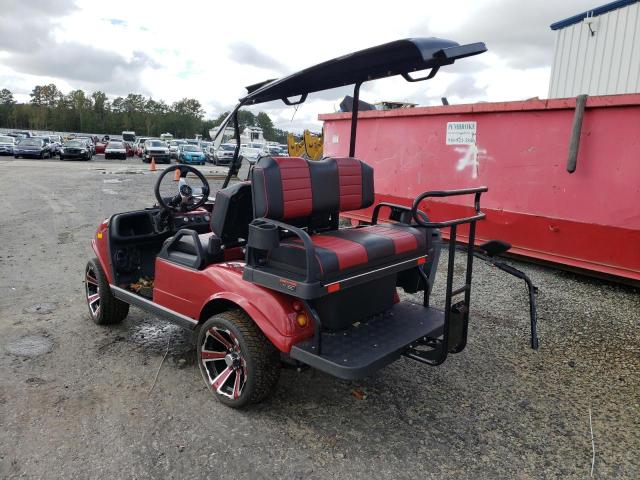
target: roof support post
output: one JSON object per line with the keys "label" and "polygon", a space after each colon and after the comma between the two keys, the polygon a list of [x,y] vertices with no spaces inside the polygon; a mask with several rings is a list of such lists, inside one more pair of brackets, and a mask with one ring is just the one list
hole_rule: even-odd
{"label": "roof support post", "polygon": [[355,153],[355,148],[357,125],[357,120],[359,108],[359,95],[360,89],[362,82],[357,82],[354,87],[353,102],[352,110],[351,127],[350,138],[349,157],[354,157]]}
{"label": "roof support post", "polygon": [[[237,175],[241,165],[241,162],[239,156],[241,145],[238,117],[238,112],[243,103],[240,103],[229,116],[231,116],[231,120],[234,124],[234,134],[236,141],[236,146],[234,152],[234,156],[229,166],[229,170],[221,188],[223,189],[227,187],[232,176]],[[226,128],[227,123],[223,121],[221,128]],[[222,131],[221,135],[224,135]]]}

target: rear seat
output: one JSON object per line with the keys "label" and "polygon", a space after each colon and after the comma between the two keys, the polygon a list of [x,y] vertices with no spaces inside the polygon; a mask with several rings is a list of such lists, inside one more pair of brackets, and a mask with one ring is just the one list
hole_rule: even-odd
{"label": "rear seat", "polygon": [[[323,280],[329,281],[350,273],[356,273],[364,267],[373,268],[392,262],[423,255],[426,250],[426,238],[424,230],[406,226],[386,225],[375,225],[359,228],[342,229],[310,236],[315,248],[316,261]],[[286,271],[304,275],[306,264],[302,242],[295,238],[282,241],[280,247],[271,251],[269,260],[272,265]]]}
{"label": "rear seat", "polygon": [[[306,227],[314,247],[318,278],[309,280],[319,282],[323,284],[424,257],[427,250],[427,235],[425,229],[399,224],[389,224],[337,229],[337,221],[339,212],[371,207],[374,199],[373,169],[368,165],[354,158],[328,158],[321,161],[309,161],[296,157],[262,157],[252,171],[252,189],[255,218],[266,218],[299,227]],[[249,254],[245,279],[269,286],[274,283],[256,272],[261,271],[299,282],[307,270],[305,248],[301,239],[295,235],[281,240],[276,248],[271,248],[260,262],[254,262]]]}

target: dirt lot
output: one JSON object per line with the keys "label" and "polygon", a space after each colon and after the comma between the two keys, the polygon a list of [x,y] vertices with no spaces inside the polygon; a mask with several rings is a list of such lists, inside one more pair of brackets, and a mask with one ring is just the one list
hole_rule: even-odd
{"label": "dirt lot", "polygon": [[[539,284],[540,351],[528,349],[527,303],[524,286],[485,265],[477,264],[472,309],[473,318],[468,348],[434,369],[403,359],[365,380],[347,383],[315,371],[284,370],[275,396],[248,411],[233,411],[216,402],[205,389],[194,361],[189,335],[134,308],[125,322],[114,328],[97,327],[87,317],[82,281],[84,264],[92,254],[89,243],[98,222],[114,212],[143,208],[152,203],[155,176],[137,161],[75,162],[13,160],[0,157],[0,189],[3,201],[0,222],[0,478],[302,478],[306,479],[387,478],[589,478],[593,456],[589,412],[592,418],[596,478],[640,478],[640,295],[633,289],[526,264],[519,265]],[[152,383],[168,344],[171,348],[152,392]],[[442,281],[435,298],[442,303]],[[362,390],[364,398],[351,394]]]}

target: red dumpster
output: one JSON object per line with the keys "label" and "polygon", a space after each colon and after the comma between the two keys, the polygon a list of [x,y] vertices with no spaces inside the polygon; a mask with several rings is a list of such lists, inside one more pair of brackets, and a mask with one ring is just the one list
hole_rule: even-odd
{"label": "red dumpster", "polygon": [[[640,94],[588,97],[585,109],[575,173],[567,173],[567,157],[576,99],[560,99],[429,107],[381,111],[366,111],[359,114],[356,156],[374,167],[376,199],[408,205],[422,191],[488,185],[489,191],[483,198],[483,209],[487,214],[487,220],[478,224],[478,240],[501,239],[513,244],[512,252],[526,257],[592,273],[610,275],[635,283],[640,281]],[[350,112],[319,115],[324,122],[324,151],[327,156],[347,155],[349,147]],[[432,220],[456,216],[470,208],[469,198],[451,197],[430,203],[426,210]],[[350,212],[349,217],[362,220],[370,219],[370,210]]]}

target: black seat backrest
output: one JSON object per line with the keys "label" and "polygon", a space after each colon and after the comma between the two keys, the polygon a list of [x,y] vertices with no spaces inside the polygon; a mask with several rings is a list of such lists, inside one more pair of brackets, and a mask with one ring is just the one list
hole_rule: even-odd
{"label": "black seat backrest", "polygon": [[335,214],[344,211],[366,208],[373,204],[374,196],[373,168],[356,158],[327,158],[320,161],[310,161],[297,157],[261,157],[252,171],[253,205],[256,218],[262,217],[290,222],[328,213]]}
{"label": "black seat backrest", "polygon": [[246,240],[248,235],[248,225],[254,219],[253,214],[251,190],[252,190],[250,182],[242,182],[218,191],[216,195],[216,199],[211,218],[211,229],[222,242],[225,246],[236,244],[241,240]]}

